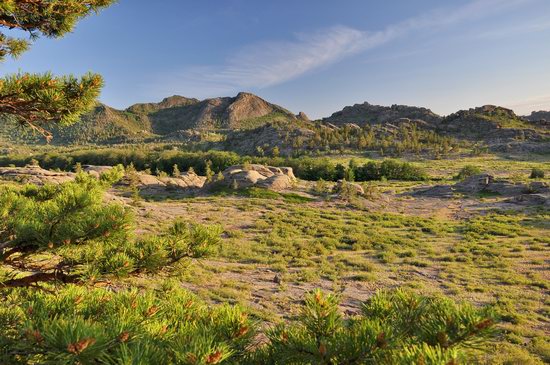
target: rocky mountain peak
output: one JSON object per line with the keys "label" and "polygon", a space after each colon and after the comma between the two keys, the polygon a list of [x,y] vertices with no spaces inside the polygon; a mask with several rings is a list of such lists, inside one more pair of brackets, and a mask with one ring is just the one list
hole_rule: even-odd
{"label": "rocky mountain peak", "polygon": [[156,104],[162,108],[168,108],[181,106],[194,104],[199,102],[201,101],[195,98],[189,98],[177,95],[174,95],[166,98],[164,98],[160,103]]}
{"label": "rocky mountain peak", "polygon": [[323,119],[323,122],[338,125],[343,125],[349,123],[357,124],[361,126],[369,124],[382,124],[405,118],[412,120],[422,120],[431,124],[435,124],[441,120],[441,117],[430,110],[426,108],[395,104],[391,106],[385,106],[375,105],[365,102],[364,103],[346,107],[340,111],[333,114],[329,117]]}
{"label": "rocky mountain peak", "polygon": [[242,92],[235,97],[227,108],[225,114],[225,118],[231,127],[240,121],[248,119],[262,117],[274,112],[276,107],[257,96],[250,93]]}
{"label": "rocky mountain peak", "polygon": [[178,107],[191,105],[200,102],[198,99],[193,98],[189,98],[177,95],[174,95],[169,97],[165,98],[159,103],[141,103],[135,104],[127,108],[126,111],[134,113],[143,114],[147,114],[161,110],[166,109]]}
{"label": "rocky mountain peak", "polygon": [[308,122],[310,121],[310,119],[307,115],[306,113],[301,111],[296,117],[300,120]]}

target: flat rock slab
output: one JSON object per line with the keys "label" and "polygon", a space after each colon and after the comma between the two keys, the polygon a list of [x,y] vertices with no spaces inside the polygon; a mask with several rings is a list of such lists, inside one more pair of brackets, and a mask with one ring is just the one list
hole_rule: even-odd
{"label": "flat rock slab", "polygon": [[38,166],[33,166],[29,165],[24,167],[14,167],[0,168],[0,178],[6,180],[14,181],[38,185],[53,184],[58,184],[74,180],[76,174],[69,172],[56,172],[43,169]]}
{"label": "flat rock slab", "polygon": [[[516,183],[506,180],[495,180],[494,176],[487,174],[479,174],[466,179],[453,185],[438,185],[431,187],[418,189],[411,194],[414,196],[423,196],[441,198],[452,198],[455,193],[458,193],[471,195],[485,193],[490,193],[505,197],[514,197],[541,194],[550,194],[550,186],[543,182],[535,182],[528,184],[520,183]],[[521,198],[508,200],[511,202],[515,201],[520,202]],[[524,202],[529,199],[523,198]]]}

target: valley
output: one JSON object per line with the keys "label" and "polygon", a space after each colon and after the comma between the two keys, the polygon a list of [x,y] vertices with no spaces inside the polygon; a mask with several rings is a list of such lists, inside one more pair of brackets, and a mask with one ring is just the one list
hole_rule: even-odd
{"label": "valley", "polygon": [[[135,217],[137,236],[162,235],[174,220],[219,227],[222,239],[209,258],[191,260],[173,270],[149,274],[104,276],[90,285],[119,290],[134,288],[153,292],[172,280],[210,304],[228,303],[248,308],[254,317],[271,324],[292,319],[301,312],[302,298],[317,287],[340,296],[339,310],[349,316],[360,314],[363,303],[380,290],[402,288],[429,295],[443,295],[477,304],[493,306],[503,320],[499,326],[503,333],[494,344],[494,354],[477,360],[494,363],[514,358],[517,363],[536,364],[548,360],[548,345],[543,339],[548,331],[548,258],[550,243],[549,128],[543,112],[520,118],[508,109],[486,105],[442,117],[425,108],[356,104],[319,121],[311,121],[303,112],[297,115],[246,92],[236,96],[203,100],[174,96],[157,103],[133,105],[122,112],[101,104],[74,126],[55,130],[52,143],[4,129],[0,173],[4,186],[25,184],[65,184],[75,179],[74,169],[98,176],[114,166],[125,166],[125,178],[108,190],[106,199],[126,207]],[[55,259],[55,254],[24,265],[26,271]]]}

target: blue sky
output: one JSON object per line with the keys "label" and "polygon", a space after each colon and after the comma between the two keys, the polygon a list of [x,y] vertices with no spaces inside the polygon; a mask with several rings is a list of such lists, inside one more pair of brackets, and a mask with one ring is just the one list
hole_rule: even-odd
{"label": "blue sky", "polygon": [[118,4],[80,22],[74,32],[61,39],[39,39],[30,51],[15,61],[9,60],[0,66],[3,73],[22,71],[82,74],[88,71],[100,72],[107,81],[100,100],[119,109],[137,102],[157,101],[174,94],[200,98],[235,95],[239,91],[250,91],[296,112],[303,111],[315,118],[327,116],[345,106],[366,101],[381,105],[402,104],[425,106],[441,114],[448,114],[460,109],[488,104],[505,105],[522,114],[534,110],[550,110],[550,0],[544,0],[339,0],[120,0]]}

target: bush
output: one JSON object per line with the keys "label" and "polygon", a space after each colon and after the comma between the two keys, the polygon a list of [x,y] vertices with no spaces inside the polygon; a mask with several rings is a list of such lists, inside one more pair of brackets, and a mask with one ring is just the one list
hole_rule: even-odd
{"label": "bush", "polygon": [[0,362],[8,364],[208,364],[409,364],[413,363],[432,364],[470,363],[476,353],[494,333],[495,318],[489,309],[477,309],[467,304],[459,304],[444,298],[423,297],[404,291],[380,292],[363,305],[362,314],[345,319],[338,311],[339,297],[315,291],[307,295],[299,319],[268,329],[263,336],[269,341],[262,345],[254,341],[260,330],[266,328],[266,324],[256,322],[240,307],[227,305],[211,307],[206,305],[193,295],[173,285],[159,291],[89,289],[68,284],[54,293],[29,289],[13,289],[0,300]]}
{"label": "bush", "polygon": [[545,174],[543,170],[538,168],[533,168],[531,172],[530,177],[532,179],[543,179],[545,176]]}
{"label": "bush", "polygon": [[403,163],[393,160],[385,160],[379,163],[372,161],[362,166],[357,167],[357,172],[355,173],[356,181],[366,181],[387,179],[392,180],[419,181],[428,179],[427,173],[421,169],[409,163]]}
{"label": "bush", "polygon": [[1,259],[4,261],[16,253],[20,253],[26,256],[46,250],[54,250],[65,245],[82,245],[101,237],[110,237],[110,239],[126,239],[128,235],[128,225],[130,221],[130,213],[121,206],[116,204],[104,204],[103,199],[103,192],[113,179],[117,178],[119,168],[99,180],[82,173],[78,174],[75,181],[55,186],[49,185],[38,187],[30,185],[21,189],[7,188],[0,194],[0,239],[3,252]]}
{"label": "bush", "polygon": [[4,188],[0,195],[0,261],[9,264],[21,272],[25,272],[25,264],[38,254],[49,252],[59,257],[60,262],[28,276],[13,278],[0,284],[7,286],[23,286],[43,281],[56,280],[75,282],[108,274],[122,276],[142,272],[156,272],[177,263],[186,258],[199,258],[208,255],[220,241],[221,228],[214,226],[204,226],[177,221],[162,235],[136,239],[133,234],[134,222],[130,211],[120,205],[103,203],[103,194],[106,188],[121,175],[122,167],[117,167],[97,179],[82,173],[78,174],[75,181],[59,185],[27,186],[21,189]]}
{"label": "bush", "polygon": [[267,335],[270,341],[269,345],[261,349],[254,355],[258,364],[409,364],[413,363],[434,364],[444,364],[466,361],[484,341],[493,335],[494,316],[489,309],[478,310],[467,304],[458,304],[447,299],[423,297],[399,290],[394,292],[380,292],[364,304],[362,314],[348,319],[343,318],[338,311],[339,298],[316,291],[306,296],[305,303],[297,323],[283,324],[269,331]]}
{"label": "bush", "polygon": [[2,300],[0,315],[0,363],[8,364],[219,364],[227,359],[241,356],[254,334],[253,322],[240,307],[221,306],[209,308],[194,296],[181,289],[172,289],[162,292],[128,290],[112,291],[72,286],[67,286],[53,294],[43,291],[17,289]]}
{"label": "bush", "polygon": [[271,157],[273,158],[241,156],[231,152],[220,151],[198,152],[187,152],[170,150],[158,151],[153,150],[145,151],[134,149],[108,148],[97,150],[84,150],[68,152],[62,154],[52,152],[30,156],[11,155],[7,156],[0,156],[0,166],[14,165],[23,166],[34,159],[45,169],[58,169],[70,171],[76,163],[95,165],[109,165],[114,166],[120,164],[126,167],[132,165],[138,170],[145,170],[158,171],[158,174],[174,174],[176,165],[178,171],[186,171],[191,169],[200,175],[206,176],[212,179],[216,173],[234,165],[256,163],[277,166],[287,166],[292,167],[296,176],[301,179],[315,181],[322,179],[326,181],[336,181],[344,178],[349,181],[363,181],[380,180],[384,178],[392,180],[418,181],[428,179],[427,175],[422,169],[409,163],[403,163],[393,160],[385,160],[381,162],[370,162],[360,167],[353,159],[348,166],[333,163],[329,158],[317,158],[305,157],[293,158]]}
{"label": "bush", "polygon": [[455,177],[455,179],[459,180],[463,180],[468,178],[479,174],[482,172],[480,168],[476,166],[470,165],[465,165],[459,172]]}

